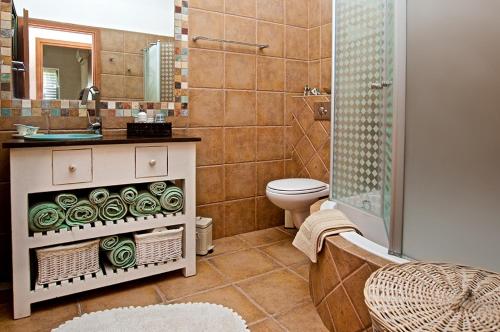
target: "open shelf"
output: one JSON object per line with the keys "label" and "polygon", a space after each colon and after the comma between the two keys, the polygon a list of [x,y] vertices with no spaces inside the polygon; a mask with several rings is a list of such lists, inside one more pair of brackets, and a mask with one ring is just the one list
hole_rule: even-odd
{"label": "open shelf", "polygon": [[70,242],[80,241],[89,239],[106,237],[112,235],[135,232],[162,227],[184,224],[189,221],[183,213],[169,214],[160,213],[153,216],[141,217],[128,217],[115,221],[98,221],[81,226],[77,226],[73,227],[69,230],[65,229],[54,231],[35,233],[29,236],[28,241],[29,249],[37,248]]}
{"label": "open shelf", "polygon": [[42,285],[35,283],[34,289],[30,292],[31,303],[38,302],[57,297],[63,296],[107,286],[119,283],[180,269],[186,267],[186,258],[179,259],[162,263],[158,263],[136,266],[126,269],[119,269],[105,263],[99,272],[54,283]]}

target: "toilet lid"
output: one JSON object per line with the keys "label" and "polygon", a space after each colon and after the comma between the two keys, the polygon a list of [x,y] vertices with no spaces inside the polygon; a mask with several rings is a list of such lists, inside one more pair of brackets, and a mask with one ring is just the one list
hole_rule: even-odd
{"label": "toilet lid", "polygon": [[311,193],[321,191],[327,189],[328,185],[320,181],[312,179],[302,178],[293,178],[289,179],[284,179],[272,181],[268,183],[267,188],[284,194],[305,193]]}

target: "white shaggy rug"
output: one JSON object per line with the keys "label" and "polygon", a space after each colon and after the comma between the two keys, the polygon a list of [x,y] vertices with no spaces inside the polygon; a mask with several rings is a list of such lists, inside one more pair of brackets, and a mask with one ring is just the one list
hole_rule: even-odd
{"label": "white shaggy rug", "polygon": [[83,315],[67,322],[52,331],[56,332],[138,332],[142,331],[153,332],[158,331],[195,332],[249,332],[246,323],[241,316],[232,310],[223,306],[209,303],[181,303],[183,304],[153,305],[145,307],[137,307],[119,308],[101,311]]}

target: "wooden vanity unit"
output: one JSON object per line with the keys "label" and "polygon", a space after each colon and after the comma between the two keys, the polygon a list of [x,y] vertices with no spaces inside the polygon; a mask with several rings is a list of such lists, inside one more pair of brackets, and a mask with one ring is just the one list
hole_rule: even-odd
{"label": "wooden vanity unit", "polygon": [[[196,144],[199,138],[176,136],[169,138],[131,138],[113,137],[87,141],[35,141],[13,140],[4,143],[3,148],[10,148],[12,251],[13,273],[14,319],[30,316],[30,304],[37,302],[170,271],[181,269],[186,277],[196,274],[195,233],[195,188]],[[70,229],[37,233],[29,232],[28,222],[29,197],[40,193],[69,192],[73,190],[155,182],[169,180],[176,181],[183,184],[185,203],[183,212],[173,215],[159,214],[147,217],[126,217],[120,220],[110,222],[99,221]],[[36,263],[33,253],[35,249],[81,241],[175,225],[184,227],[182,258],[174,261],[138,266],[126,269],[104,267],[97,273],[46,285],[36,284],[36,275],[29,268]]]}

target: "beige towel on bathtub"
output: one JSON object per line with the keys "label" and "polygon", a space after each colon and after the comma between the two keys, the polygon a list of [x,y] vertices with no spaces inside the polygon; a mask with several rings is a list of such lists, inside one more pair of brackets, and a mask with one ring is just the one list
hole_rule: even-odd
{"label": "beige towel on bathtub", "polygon": [[340,210],[334,209],[317,211],[309,216],[301,226],[293,242],[293,245],[309,257],[313,263],[317,263],[317,253],[322,250],[324,240],[328,236],[337,234],[348,231],[355,231],[361,234],[356,225],[351,222]]}

